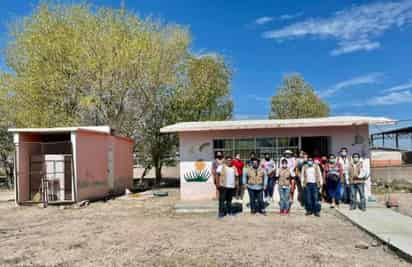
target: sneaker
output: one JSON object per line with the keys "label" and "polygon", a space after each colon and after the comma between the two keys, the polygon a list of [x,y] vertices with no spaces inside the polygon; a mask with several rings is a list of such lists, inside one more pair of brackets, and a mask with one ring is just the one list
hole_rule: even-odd
{"label": "sneaker", "polygon": [[267,215],[266,211],[260,211],[259,213],[264,216],[266,216]]}
{"label": "sneaker", "polygon": [[279,214],[282,215],[284,214],[284,210],[280,210]]}
{"label": "sneaker", "polygon": [[310,212],[306,212],[305,215],[308,216],[312,215],[314,213]]}
{"label": "sneaker", "polygon": [[320,213],[316,213],[314,214],[316,217],[320,217]]}

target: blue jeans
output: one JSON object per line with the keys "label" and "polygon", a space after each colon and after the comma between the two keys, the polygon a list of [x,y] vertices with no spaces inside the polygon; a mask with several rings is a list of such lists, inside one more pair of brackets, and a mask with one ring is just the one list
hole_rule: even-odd
{"label": "blue jeans", "polygon": [[351,186],[345,183],[346,184],[341,184],[340,193],[340,199],[343,203],[350,204],[351,202]]}
{"label": "blue jeans", "polygon": [[275,181],[273,177],[268,177],[268,183],[266,189],[265,188],[264,193],[265,197],[271,197],[271,198],[273,197]]}
{"label": "blue jeans", "polygon": [[357,193],[359,193],[360,200],[359,205],[359,209],[364,210],[366,209],[365,189],[365,188],[363,183],[358,183],[356,184],[351,184],[351,208],[355,209],[356,208],[357,200]]}
{"label": "blue jeans", "polygon": [[264,208],[263,195],[263,189],[257,190],[252,189],[248,188],[248,191],[250,200],[250,204],[251,212],[254,213],[259,212],[259,213],[263,212]]}
{"label": "blue jeans", "polygon": [[306,195],[305,202],[305,207],[307,212],[309,213],[316,214],[320,212],[321,208],[319,201],[318,202],[319,191],[316,183],[307,183],[305,187],[305,197]]}
{"label": "blue jeans", "polygon": [[341,191],[341,182],[339,181],[334,181],[328,178],[327,183],[328,194],[331,201],[335,200],[336,204],[339,204]]}
{"label": "blue jeans", "polygon": [[285,210],[289,210],[289,200],[290,188],[289,186],[283,187],[284,186],[279,186],[279,191],[280,199],[279,203],[280,209],[281,211]]}

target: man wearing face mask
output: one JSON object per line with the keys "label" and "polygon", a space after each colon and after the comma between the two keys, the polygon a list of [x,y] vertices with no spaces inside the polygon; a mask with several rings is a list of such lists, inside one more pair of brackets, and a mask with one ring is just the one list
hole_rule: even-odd
{"label": "man wearing face mask", "polygon": [[[232,161],[232,164],[237,170],[239,177],[243,177],[243,172],[244,164],[239,153],[237,153]],[[244,193],[241,179],[239,179],[239,182],[236,188],[236,192],[235,194],[237,199],[243,199],[243,195]]]}
{"label": "man wearing face mask", "polygon": [[349,178],[351,190],[351,205],[350,209],[352,210],[356,209],[357,199],[357,194],[359,193],[360,202],[359,203],[359,210],[366,211],[365,188],[365,180],[367,177],[366,173],[363,167],[362,161],[360,160],[360,156],[357,152],[352,155],[352,161],[350,165],[349,172]]}
{"label": "man wearing face mask", "polygon": [[343,171],[341,165],[337,162],[336,157],[333,153],[329,157],[328,163],[325,166],[324,172],[324,176],[326,180],[328,190],[328,194],[330,198],[331,202],[331,208],[337,207],[338,208],[339,207],[340,197],[340,193],[343,175]]}
{"label": "man wearing face mask", "polygon": [[238,178],[238,173],[236,168],[232,164],[232,157],[227,155],[226,159],[222,165],[219,165],[216,171],[218,179],[217,180],[217,185],[219,192],[219,209],[218,218],[222,218],[228,214],[232,216],[232,200],[235,190]]}
{"label": "man wearing face mask", "polygon": [[302,150],[301,149],[299,156],[300,157],[296,159],[296,175],[295,179],[296,185],[298,192],[298,200],[303,207],[304,205],[304,193],[301,179],[301,175],[303,166],[307,163],[308,158],[308,154]]}
{"label": "man wearing face mask", "polygon": [[212,168],[211,170],[214,181],[214,183],[217,189],[216,190],[216,198],[219,199],[219,193],[217,179],[218,179],[217,170],[219,166],[223,165],[224,161],[223,151],[217,151],[215,157],[215,159],[212,164]]}
{"label": "man wearing face mask", "polygon": [[322,176],[319,165],[314,163],[313,159],[309,158],[307,162],[302,169],[302,183],[304,187],[305,197],[305,201],[306,215],[311,215],[313,214],[318,217],[320,216],[321,204],[320,206],[318,195],[319,197],[319,189],[323,183]]}
{"label": "man wearing face mask", "polygon": [[279,204],[280,210],[280,214],[283,215],[287,215],[289,212],[289,201],[290,185],[292,178],[290,171],[288,167],[287,161],[288,160],[285,159],[281,160],[281,167],[277,170],[278,174],[277,173],[278,181],[278,187],[280,199]]}
{"label": "man wearing face mask", "polygon": [[244,172],[243,176],[243,180],[242,184],[247,187],[249,195],[251,212],[253,215],[257,212],[261,214],[266,215],[266,213],[264,209],[263,192],[267,185],[267,177],[266,173],[264,169],[260,167],[257,159],[252,159],[252,167],[250,167]]}
{"label": "man wearing face mask", "polygon": [[350,203],[351,198],[350,195],[349,175],[350,161],[349,157],[348,156],[348,151],[346,147],[342,147],[340,151],[340,154],[337,160],[342,167],[343,171],[343,182],[341,188],[340,199],[341,197],[342,202],[346,203]]}
{"label": "man wearing face mask", "polygon": [[275,161],[271,158],[269,153],[264,153],[264,158],[261,162],[261,166],[265,171],[268,178],[268,184],[265,190],[264,191],[264,200],[272,202],[273,200],[273,194],[275,179],[276,169],[276,165]]}
{"label": "man wearing face mask", "polygon": [[[249,160],[246,161],[247,168],[248,167],[252,167],[253,165],[253,160],[256,159],[257,159],[255,152],[251,152],[249,155]],[[259,159],[258,162],[259,164]]]}

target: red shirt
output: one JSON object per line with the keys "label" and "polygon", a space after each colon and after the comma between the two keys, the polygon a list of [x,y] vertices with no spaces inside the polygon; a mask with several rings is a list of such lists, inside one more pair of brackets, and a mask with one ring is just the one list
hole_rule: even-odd
{"label": "red shirt", "polygon": [[237,169],[239,177],[244,177],[242,176],[243,174],[243,170],[244,164],[241,160],[237,159],[233,159],[232,161],[232,165]]}

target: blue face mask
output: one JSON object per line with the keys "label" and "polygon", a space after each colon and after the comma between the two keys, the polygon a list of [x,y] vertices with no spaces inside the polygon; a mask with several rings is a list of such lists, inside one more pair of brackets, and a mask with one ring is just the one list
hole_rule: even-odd
{"label": "blue face mask", "polygon": [[314,166],[313,165],[313,161],[307,161],[307,165],[310,167]]}

